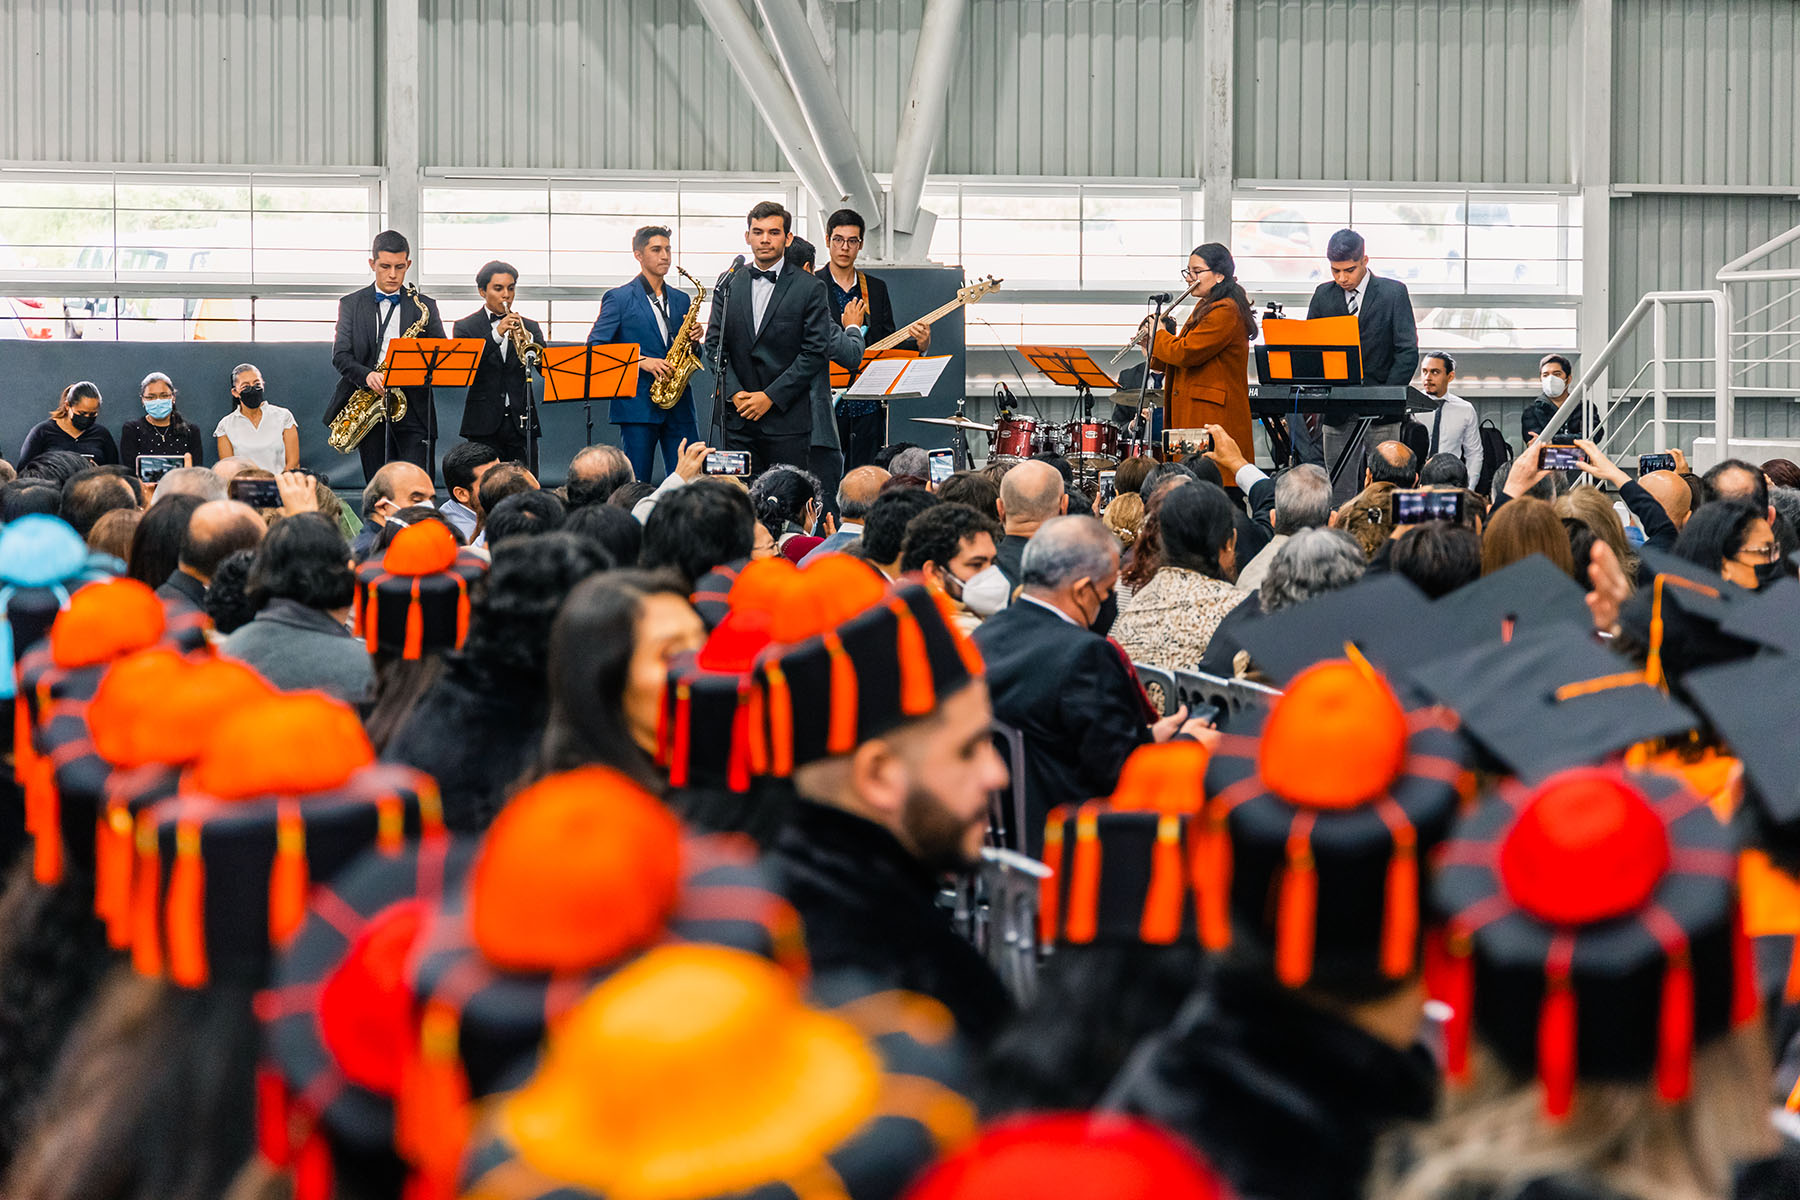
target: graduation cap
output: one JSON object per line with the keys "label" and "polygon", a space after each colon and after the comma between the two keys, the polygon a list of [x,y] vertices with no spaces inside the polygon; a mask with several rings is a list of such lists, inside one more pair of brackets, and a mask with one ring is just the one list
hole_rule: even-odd
{"label": "graduation cap", "polygon": [[1462,717],[1463,729],[1512,772],[1530,781],[1567,767],[1595,763],[1640,741],[1689,731],[1699,723],[1693,713],[1653,686],[1630,663],[1571,626],[1559,625],[1515,636],[1511,642],[1484,645],[1412,668],[1411,678]]}
{"label": "graduation cap", "polygon": [[1727,607],[1719,626],[1722,633],[1752,641],[1800,658],[1800,580],[1784,578],[1736,600]]}
{"label": "graduation cap", "polygon": [[461,649],[467,639],[471,615],[471,590],[489,568],[478,553],[459,547],[455,535],[438,521],[423,521],[397,533],[381,559],[367,561],[358,568],[353,615],[356,634],[365,641],[371,655],[383,651],[416,661],[429,654]]}
{"label": "graduation cap", "polygon": [[1424,593],[1402,575],[1388,574],[1367,577],[1352,585],[1243,625],[1238,640],[1264,675],[1284,685],[1311,665],[1344,657],[1346,643],[1352,643],[1368,661],[1391,675],[1402,673],[1408,664],[1457,646],[1455,630]]}
{"label": "graduation cap", "polygon": [[1510,641],[1516,634],[1561,625],[1574,625],[1585,631],[1592,628],[1592,617],[1587,607],[1585,589],[1541,554],[1533,554],[1442,597],[1433,605],[1439,614],[1455,626],[1458,644],[1471,645],[1494,641]]}
{"label": "graduation cap", "polygon": [[1743,763],[1745,773],[1762,810],[1773,824],[1788,828],[1800,822],[1800,739],[1794,738],[1793,715],[1800,704],[1800,675],[1792,661],[1782,657],[1766,657],[1695,672],[1684,681],[1688,696]]}
{"label": "graduation cap", "polygon": [[1722,627],[1734,608],[1755,594],[1725,580],[1716,573],[1672,554],[1645,547],[1641,556],[1654,574],[1650,586],[1639,590],[1621,610],[1620,627],[1647,651],[1646,676],[1654,687],[1667,682],[1678,690],[1688,672],[1752,656],[1760,648],[1758,642],[1723,631]]}

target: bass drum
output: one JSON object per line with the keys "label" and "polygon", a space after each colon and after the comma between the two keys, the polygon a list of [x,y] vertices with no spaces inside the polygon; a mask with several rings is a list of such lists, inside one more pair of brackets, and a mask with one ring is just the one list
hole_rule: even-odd
{"label": "bass drum", "polygon": [[1013,417],[1001,417],[996,422],[996,431],[990,435],[990,462],[1015,464],[1033,456],[1039,448],[1040,437],[1037,422],[1031,418]]}

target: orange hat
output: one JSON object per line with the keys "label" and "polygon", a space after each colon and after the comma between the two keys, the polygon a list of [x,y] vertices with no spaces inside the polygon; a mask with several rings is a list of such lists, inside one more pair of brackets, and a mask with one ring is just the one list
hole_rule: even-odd
{"label": "orange hat", "polygon": [[50,629],[49,642],[55,664],[66,669],[97,665],[150,646],[162,638],[167,624],[164,605],[149,586],[131,578],[117,578],[87,585],[74,594],[67,609],[60,614]]}
{"label": "orange hat", "polygon": [[358,568],[353,621],[356,633],[366,641],[370,654],[386,651],[414,661],[432,653],[460,649],[466,641],[470,623],[472,585],[486,573],[488,563],[478,554],[460,548],[455,534],[438,520],[425,520],[399,531],[380,560],[370,560]]}
{"label": "orange hat", "polygon": [[142,974],[164,975],[181,986],[203,986],[219,978],[262,984],[273,948],[284,944],[303,920],[309,886],[329,879],[369,846],[397,855],[409,837],[442,834],[441,805],[432,779],[410,768],[377,763],[353,710],[321,693],[276,694],[240,707],[218,720],[197,759],[183,774],[180,794],[139,814],[131,905],[133,963]]}
{"label": "orange hat", "polygon": [[1221,734],[1206,776],[1208,800],[1194,856],[1203,944],[1220,950],[1238,934],[1271,954],[1275,978],[1291,988],[1313,983],[1361,986],[1405,979],[1417,968],[1421,931],[1420,862],[1444,836],[1472,781],[1453,715],[1439,708],[1407,711],[1383,676],[1350,647],[1350,659],[1323,661],[1300,672],[1262,720],[1245,734]]}
{"label": "orange hat", "polygon": [[656,762],[667,770],[671,788],[719,790],[742,794],[751,789],[749,709],[750,675],[758,654],[771,643],[771,617],[759,608],[733,608],[697,654],[677,656],[669,668],[660,713]]}
{"label": "orange hat", "polygon": [[1055,1196],[1058,1200],[1228,1200],[1230,1189],[1185,1143],[1147,1120],[1112,1113],[1068,1114],[1017,1117],[988,1128],[974,1144],[936,1166],[906,1196],[906,1200],[994,1200],[1001,1197],[1035,1198]]}
{"label": "orange hat", "polygon": [[763,959],[724,947],[672,946],[652,951],[598,986],[553,1030],[534,1076],[495,1105],[491,1141],[474,1156],[472,1196],[488,1195],[489,1184],[506,1178],[510,1195],[610,1196],[657,1200],[810,1194],[813,1181],[831,1180],[834,1194],[858,1198],[890,1195],[894,1183],[973,1134],[973,1108],[946,1082],[956,1078],[948,1014],[932,1002],[888,993],[826,1012],[806,1005],[794,980]]}

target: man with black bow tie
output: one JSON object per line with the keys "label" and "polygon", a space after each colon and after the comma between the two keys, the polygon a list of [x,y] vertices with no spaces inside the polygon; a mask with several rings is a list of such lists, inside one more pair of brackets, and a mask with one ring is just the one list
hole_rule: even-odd
{"label": "man with black bow tie", "polygon": [[[373,287],[359,289],[339,299],[332,363],[340,377],[324,419],[328,428],[357,388],[384,391],[381,370],[391,340],[405,335],[421,314],[421,302],[429,319],[416,336],[439,339],[446,336],[434,301],[420,294],[417,302],[402,290],[410,265],[410,245],[403,235],[391,229],[376,235],[369,264],[375,278]],[[366,479],[372,479],[377,471],[391,459],[411,462],[432,474],[436,421],[432,388],[406,388],[407,413],[387,430],[378,425],[357,446]]]}
{"label": "man with black bow tie", "polygon": [[713,297],[706,342],[709,361],[719,362],[722,337],[726,403],[723,415],[724,448],[750,450],[755,474],[777,462],[806,468],[811,443],[812,393],[815,377],[826,371],[831,321],[829,300],[823,280],[785,262],[792,217],[779,203],[765,201],[749,211],[746,238],[754,260],[732,278],[723,322],[718,293]]}
{"label": "man with black bow tie", "polygon": [[455,322],[454,337],[485,339],[482,357],[467,394],[460,431],[462,438],[490,445],[505,461],[523,462],[534,473],[537,469],[532,439],[527,436],[526,422],[530,421],[536,434],[537,415],[529,389],[526,365],[519,360],[512,338],[514,329],[523,329],[532,343],[545,345],[540,325],[512,310],[518,276],[515,266],[496,260],[485,264],[476,275],[477,288],[484,301],[483,308]]}

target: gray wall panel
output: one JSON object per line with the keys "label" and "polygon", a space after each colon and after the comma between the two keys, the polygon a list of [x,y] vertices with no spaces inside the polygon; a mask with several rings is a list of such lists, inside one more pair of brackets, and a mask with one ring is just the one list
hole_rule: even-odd
{"label": "gray wall panel", "polygon": [[1786,186],[1800,183],[1795,151],[1800,132],[1795,120],[1800,107],[1800,6],[1789,0],[1712,0],[1701,5],[1682,0],[1617,0],[1615,7],[1615,67],[1614,178],[1621,183],[1736,186]]}
{"label": "gray wall panel", "polygon": [[1553,73],[1550,63],[1569,63],[1578,7],[1569,0],[1395,0],[1377,5],[1359,0],[1239,0],[1237,11],[1236,151],[1240,178],[1266,179],[1547,184],[1573,183],[1571,150],[1576,98],[1574,73]]}
{"label": "gray wall panel", "polygon": [[6,0],[0,7],[0,159],[85,163],[367,166],[377,163],[376,113],[379,0]]}

